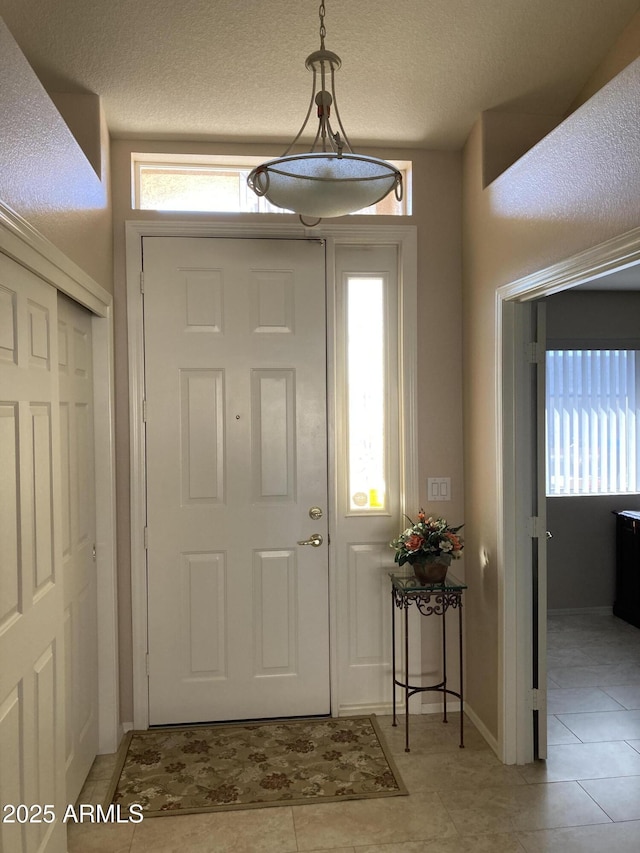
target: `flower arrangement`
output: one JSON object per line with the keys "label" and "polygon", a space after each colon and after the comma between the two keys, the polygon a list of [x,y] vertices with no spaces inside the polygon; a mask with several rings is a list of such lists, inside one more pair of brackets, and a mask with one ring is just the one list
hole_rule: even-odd
{"label": "flower arrangement", "polygon": [[418,514],[418,521],[414,523],[411,519],[407,517],[412,526],[404,530],[402,534],[391,542],[389,546],[396,550],[395,561],[401,566],[406,563],[413,565],[424,560],[440,561],[449,563],[451,558],[459,558],[464,547],[462,538],[457,533],[464,526],[450,527],[444,518],[426,517],[423,508]]}

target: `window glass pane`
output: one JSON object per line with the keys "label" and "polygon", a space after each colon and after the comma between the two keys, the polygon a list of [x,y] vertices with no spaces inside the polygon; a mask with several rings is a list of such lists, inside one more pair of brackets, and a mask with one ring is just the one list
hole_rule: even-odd
{"label": "window glass pane", "polygon": [[585,495],[639,492],[637,460],[638,454],[638,439],[637,351],[594,350],[590,351],[565,350],[547,352],[546,367],[546,415],[547,475],[546,490],[548,495]]}
{"label": "window glass pane", "polygon": [[142,166],[139,175],[139,208],[150,210],[235,212],[243,210],[257,213],[259,198],[247,189],[246,180],[249,170],[182,169]]}
{"label": "window glass pane", "polygon": [[[132,156],[135,191],[133,203],[135,209],[156,210],[228,212],[277,213],[289,212],[272,205],[263,197],[259,198],[248,188],[246,180],[252,168],[267,158],[245,158],[234,163],[234,157],[221,157],[197,158],[187,155],[162,155],[162,163],[159,155],[137,153]],[[404,198],[399,203],[392,192],[377,204],[355,213],[374,215],[406,215],[411,213],[411,162],[405,161],[395,164],[403,174]]]}
{"label": "window glass pane", "polygon": [[385,511],[387,506],[386,485],[385,385],[386,343],[384,312],[384,279],[380,277],[364,277],[348,276],[347,283],[347,376],[349,510],[354,511]]}

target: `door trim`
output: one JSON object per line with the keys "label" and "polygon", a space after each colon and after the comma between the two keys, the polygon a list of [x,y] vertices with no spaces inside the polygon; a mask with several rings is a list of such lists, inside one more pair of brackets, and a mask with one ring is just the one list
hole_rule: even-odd
{"label": "door trim", "polygon": [[96,485],[96,558],[98,613],[98,685],[99,707],[99,754],[116,752],[120,741],[117,598],[116,534],[115,515],[115,447],[113,349],[113,298],[108,292],[24,219],[0,202],[0,251],[92,312],[94,400],[95,481]]}
{"label": "door trim", "polygon": [[[498,740],[499,756],[505,764],[533,762],[532,720],[528,682],[521,675],[530,671],[533,653],[531,631],[525,629],[531,622],[532,595],[527,575],[527,539],[520,535],[516,507],[526,506],[531,496],[526,478],[518,477],[513,459],[526,465],[530,461],[517,456],[526,446],[526,430],[518,426],[526,421],[521,396],[516,392],[525,364],[525,349],[517,303],[527,303],[577,286],[585,282],[640,263],[640,228],[636,228],[534,273],[497,288],[495,313],[496,327],[496,374],[497,470],[503,472],[497,491],[497,559],[499,590],[499,625],[501,637],[499,653]],[[520,310],[527,310],[529,306],[520,306]]]}
{"label": "door trim", "polygon": [[[313,229],[304,226],[266,223],[244,224],[173,221],[129,221],[125,223],[130,420],[131,569],[133,676],[133,724],[135,729],[147,729],[149,724],[149,705],[146,665],[147,643],[147,588],[144,534],[146,519],[145,476],[145,444],[143,424],[144,362],[144,339],[141,292],[142,238],[151,236],[294,239],[322,239],[327,241],[327,268],[328,403],[330,534],[337,504],[334,469],[336,451],[334,393],[335,357],[333,347],[335,336],[334,272],[336,243],[361,244],[386,242],[398,246],[399,266],[401,402],[401,459],[405,462],[402,474],[403,512],[418,503],[416,380],[417,350],[416,310],[417,292],[417,230],[415,226],[377,226],[321,224]],[[338,677],[336,559],[330,546],[329,553],[329,592],[330,682],[332,715],[336,716],[339,708]]]}

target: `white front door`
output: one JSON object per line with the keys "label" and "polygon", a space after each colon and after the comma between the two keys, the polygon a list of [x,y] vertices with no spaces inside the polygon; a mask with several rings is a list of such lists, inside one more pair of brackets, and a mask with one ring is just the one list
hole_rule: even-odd
{"label": "white front door", "polygon": [[[147,474],[149,714],[151,724],[322,714],[330,712],[329,671],[325,285],[324,246],[320,240],[154,238],[143,239]],[[323,514],[315,520],[309,515],[314,507]],[[314,539],[322,544],[300,544]]]}
{"label": "white front door", "polygon": [[92,320],[89,311],[62,294],[58,294],[58,361],[60,418],[62,549],[65,612],[66,758],[67,798],[70,803],[76,801],[96,755],[98,746],[97,600],[97,580],[94,554],[96,518],[95,505],[93,421]]}
{"label": "white front door", "polygon": [[64,761],[64,657],[63,582],[60,559],[58,366],[56,324],[56,290],[7,257],[0,253],[0,803],[3,809],[0,824],[0,850],[15,853],[61,853],[66,850],[66,832],[61,820],[66,803]]}

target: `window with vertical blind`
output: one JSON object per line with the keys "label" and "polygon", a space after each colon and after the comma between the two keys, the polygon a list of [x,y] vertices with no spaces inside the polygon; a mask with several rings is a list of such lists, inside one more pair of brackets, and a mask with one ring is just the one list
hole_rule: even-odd
{"label": "window with vertical blind", "polygon": [[640,377],[640,352],[631,350],[554,350],[546,352],[546,491],[548,496],[635,493],[640,492],[638,464],[640,434],[638,428],[640,396],[638,385]]}

